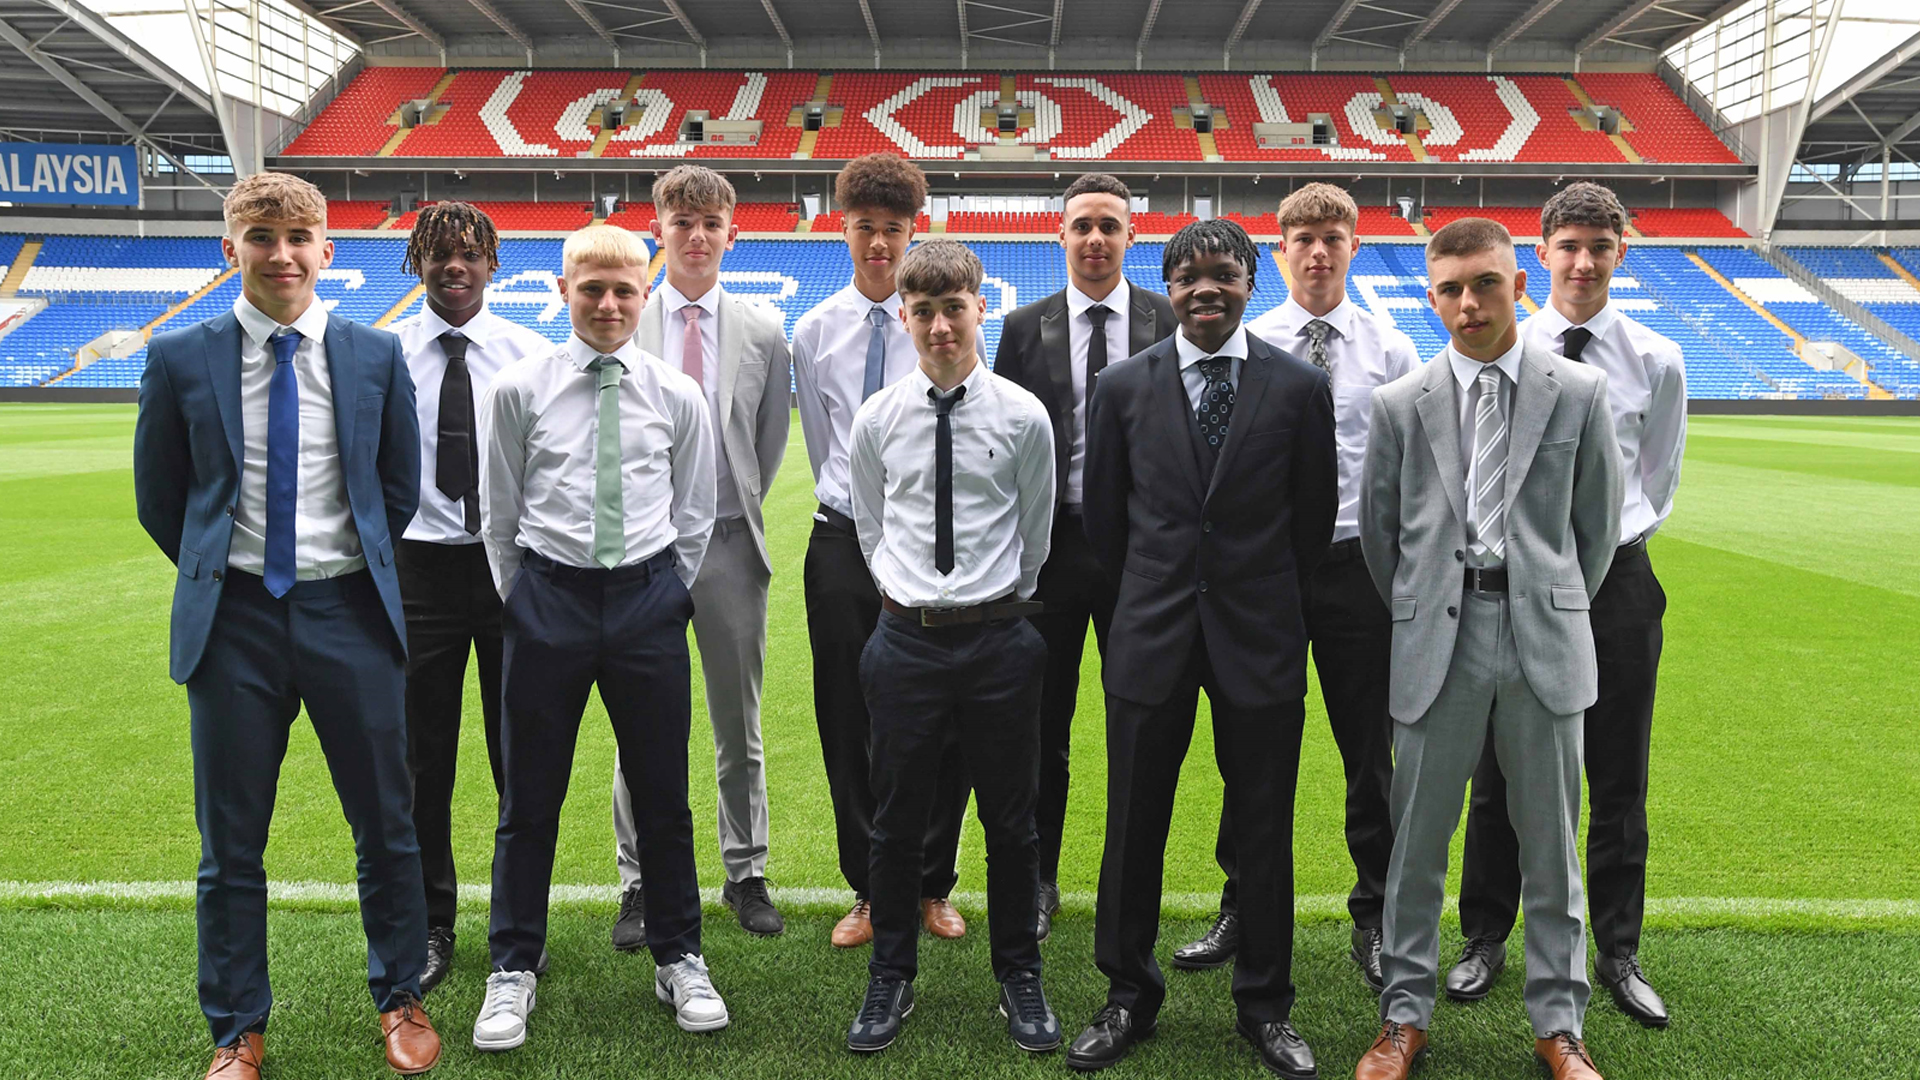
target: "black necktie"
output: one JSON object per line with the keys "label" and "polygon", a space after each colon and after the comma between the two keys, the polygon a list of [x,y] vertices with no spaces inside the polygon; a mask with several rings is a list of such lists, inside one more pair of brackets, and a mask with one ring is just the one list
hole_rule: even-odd
{"label": "black necktie", "polygon": [[1564,349],[1563,354],[1567,359],[1577,362],[1584,362],[1581,355],[1594,336],[1592,331],[1583,326],[1576,326],[1567,328],[1563,333]]}
{"label": "black necktie", "polygon": [[1104,326],[1112,311],[1104,305],[1094,304],[1087,309],[1086,314],[1091,323],[1092,331],[1090,338],[1085,383],[1085,400],[1082,404],[1090,406],[1096,377],[1108,364],[1107,337]]}
{"label": "black necktie", "polygon": [[438,336],[447,358],[439,402],[435,482],[439,490],[449,499],[463,504],[465,530],[476,535],[481,525],[477,490],[478,458],[470,374],[465,359],[469,340],[453,330]]}
{"label": "black necktie", "polygon": [[936,569],[943,575],[951,572],[955,563],[953,529],[951,412],[964,396],[966,388],[963,384],[946,397],[940,396],[937,389],[929,388],[928,395],[937,410],[936,451],[936,522],[935,559]]}
{"label": "black necktie", "polygon": [[1217,356],[1199,360],[1198,365],[1206,381],[1197,418],[1201,433],[1216,458],[1225,444],[1234,403],[1234,387],[1230,379],[1231,357]]}

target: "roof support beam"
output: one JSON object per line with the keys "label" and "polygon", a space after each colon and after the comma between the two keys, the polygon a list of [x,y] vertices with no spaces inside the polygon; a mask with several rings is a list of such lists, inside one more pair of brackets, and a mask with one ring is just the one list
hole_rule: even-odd
{"label": "roof support beam", "polygon": [[1050,70],[1054,65],[1054,57],[1059,44],[1064,4],[1065,0],[1054,0],[1051,29],[1048,48]]}
{"label": "roof support beam", "polygon": [[114,50],[145,74],[209,114],[213,112],[212,100],[197,87],[129,39],[106,19],[90,9],[68,0],[40,0],[48,7],[58,12],[71,22],[83,28],[96,39]]}
{"label": "roof support beam", "polygon": [[1576,45],[1574,51],[1577,56],[1582,55],[1607,38],[1625,29],[1657,6],[1659,0],[1638,0],[1614,18],[1610,20]]}
{"label": "roof support beam", "polygon": [[1814,106],[1809,116],[1809,123],[1817,121],[1852,99],[1855,95],[1872,87],[1886,76],[1920,53],[1920,33],[1917,33],[1846,82],[1820,99]]}
{"label": "roof support beam", "polygon": [[1329,43],[1340,30],[1356,8],[1360,6],[1361,0],[1343,0],[1340,5],[1329,18],[1327,23],[1316,36],[1312,47],[1315,51]]}
{"label": "roof support beam", "polygon": [[1424,39],[1460,4],[1461,0],[1442,0],[1438,7],[1417,27],[1401,45],[1401,50],[1404,51]]}
{"label": "roof support beam", "polygon": [[761,0],[762,6],[786,50],[789,68],[793,67],[793,56],[794,48],[793,41],[788,31],[773,5],[772,0]]}
{"label": "roof support beam", "polygon": [[142,126],[136,124],[55,60],[39,50],[25,37],[4,20],[0,20],[0,41],[5,41],[37,64],[70,92],[84,101],[131,139],[147,146],[165,158],[184,174],[191,175],[211,190],[219,191],[148,136]]}
{"label": "roof support beam", "polygon": [[1880,157],[1884,151],[1892,149],[1920,129],[1920,111],[1917,111],[1881,138],[1878,144],[1862,153],[1857,164],[1865,165]]}
{"label": "roof support beam", "polygon": [[873,15],[870,0],[859,0],[859,6],[869,33],[873,49],[874,65],[877,70],[881,63],[881,41]]}
{"label": "roof support beam", "polygon": [[330,32],[364,50],[366,44],[357,31],[351,29],[330,14],[321,11],[307,0],[285,0],[289,5],[327,28]]}
{"label": "roof support beam", "polygon": [[1690,25],[1680,29],[1674,34],[1658,43],[1656,47],[1663,55],[1667,50],[1679,44],[1701,30],[1711,26],[1745,5],[1749,0],[1728,0],[1722,5],[1707,13],[1698,24]]}
{"label": "roof support beam", "polygon": [[616,68],[620,65],[620,46],[618,41],[601,21],[595,16],[578,0],[563,0],[566,4],[612,51]]}
{"label": "roof support beam", "polygon": [[967,16],[967,0],[956,0],[960,37],[961,59],[961,66],[964,70],[968,66],[970,33]]}
{"label": "roof support beam", "polygon": [[[1540,0],[1535,5],[1519,17],[1517,21],[1511,25],[1492,41],[1489,46],[1489,52],[1497,51],[1516,39],[1560,5],[1564,0]],[[1747,0],[1738,0],[1743,3]]]}
{"label": "roof support beam", "polygon": [[1162,0],[1150,0],[1150,5],[1144,19],[1142,29],[1136,44],[1136,71],[1142,67],[1144,50],[1150,39],[1162,5]]}
{"label": "roof support beam", "polygon": [[528,64],[532,66],[534,44],[532,38],[488,0],[466,0],[466,2],[519,44],[527,54]]}
{"label": "roof support beam", "polygon": [[375,5],[413,32],[427,41],[443,54],[447,48],[444,39],[423,22],[399,6],[396,0],[373,0]]}
{"label": "roof support beam", "polygon": [[691,20],[684,8],[677,0],[664,0],[667,9],[671,12],[692,41],[701,51],[702,63],[704,67],[707,48],[707,41]]}
{"label": "roof support beam", "polygon": [[[1828,7],[1824,27],[1813,55],[1807,82],[1808,91],[1801,101],[1788,106],[1789,130],[1784,153],[1777,157],[1785,159],[1784,164],[1776,164],[1777,159],[1762,155],[1760,223],[1762,238],[1770,243],[1776,224],[1782,199],[1790,182],[1793,162],[1798,158],[1801,144],[1815,104],[1811,93],[1819,84],[1844,8],[1844,0],[1827,0]],[[1773,27],[1769,27],[1768,45],[1761,63],[1771,65],[1774,46]],[[1809,21],[1818,18],[1819,0],[1814,0],[1808,10]],[[1777,19],[1769,4],[1769,15]]]}
{"label": "roof support beam", "polygon": [[1232,50],[1243,37],[1248,26],[1262,4],[1262,0],[1246,0],[1244,5],[1223,47],[1223,69],[1229,67]]}

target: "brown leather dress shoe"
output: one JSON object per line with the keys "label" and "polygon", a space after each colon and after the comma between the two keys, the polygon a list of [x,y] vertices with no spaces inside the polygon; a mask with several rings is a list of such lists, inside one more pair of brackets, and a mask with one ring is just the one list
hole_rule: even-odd
{"label": "brown leather dress shoe", "polygon": [[397,1007],[380,1015],[388,1063],[397,1073],[411,1075],[426,1072],[436,1065],[442,1050],[441,1040],[418,999],[402,996]]}
{"label": "brown leather dress shoe", "polygon": [[264,1051],[263,1034],[246,1031],[238,1041],[225,1047],[218,1048],[206,1076],[210,1080],[260,1080]]}
{"label": "brown leather dress shoe", "polygon": [[832,932],[831,943],[835,948],[853,948],[868,944],[872,941],[873,933],[871,921],[870,902],[865,899],[857,899],[850,911],[837,923]]}
{"label": "brown leather dress shoe", "polygon": [[936,898],[923,898],[921,902],[924,928],[933,936],[949,940],[963,937],[966,931],[966,922],[946,897]]}
{"label": "brown leather dress shoe", "polygon": [[1355,1071],[1355,1080],[1405,1080],[1428,1051],[1427,1034],[1421,1029],[1387,1020],[1371,1048],[1360,1058]]}
{"label": "brown leather dress shoe", "polygon": [[1535,1055],[1545,1066],[1554,1080],[1603,1080],[1581,1040],[1568,1032],[1556,1032],[1536,1040]]}

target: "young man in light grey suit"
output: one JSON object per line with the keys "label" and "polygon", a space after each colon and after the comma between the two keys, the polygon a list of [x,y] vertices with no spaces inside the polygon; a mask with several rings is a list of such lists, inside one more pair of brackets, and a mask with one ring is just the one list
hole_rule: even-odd
{"label": "young man in light grey suit", "polygon": [[[705,676],[706,700],[715,740],[718,789],[718,835],[727,878],[722,895],[744,929],[759,936],[779,934],[785,927],[764,883],[770,830],[760,720],[770,576],[761,505],[781,463],[789,436],[790,353],[779,318],[725,291],[719,282],[720,262],[737,237],[735,189],[723,176],[705,167],[685,165],[665,173],[652,187],[657,216],[651,232],[667,254],[666,279],[642,312],[637,338],[641,348],[700,381],[713,412],[716,439],[716,521],[707,553],[690,591],[696,605],[692,622]],[[635,824],[625,785],[617,766],[613,787],[617,857],[623,888],[622,912],[612,934],[615,947],[624,951],[644,947],[644,894]]]}
{"label": "young man in light grey suit", "polygon": [[1435,232],[1427,250],[1430,301],[1450,330],[1450,346],[1424,367],[1376,390],[1360,498],[1360,536],[1366,563],[1393,620],[1389,710],[1396,722],[1391,797],[1395,834],[1384,909],[1382,1031],[1356,1068],[1356,1080],[1404,1080],[1424,1051],[1437,988],[1438,934],[1451,837],[1459,823],[1465,790],[1488,740],[1508,781],[1508,811],[1519,840],[1527,962],[1525,1001],[1536,1037],[1535,1052],[1556,1080],[1600,1080],[1581,1038],[1589,990],[1578,846],[1584,710],[1596,700],[1598,676],[1588,610],[1615,554],[1624,481],[1603,372],[1524,344],[1515,321],[1515,297],[1526,285],[1506,229],[1486,219],[1468,217]]}

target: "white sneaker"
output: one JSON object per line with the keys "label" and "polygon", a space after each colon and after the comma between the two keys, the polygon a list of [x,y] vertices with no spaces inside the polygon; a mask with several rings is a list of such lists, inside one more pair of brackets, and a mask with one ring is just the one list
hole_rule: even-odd
{"label": "white sneaker", "polygon": [[725,1004],[714,988],[704,958],[698,955],[689,954],[673,964],[656,967],[656,994],[660,1001],[675,1008],[677,1025],[690,1032],[707,1032],[726,1028],[730,1020]]}
{"label": "white sneaker", "polygon": [[474,1026],[473,1046],[482,1051],[504,1051],[521,1046],[526,1041],[527,1019],[534,1005],[537,976],[531,971],[498,971],[489,975],[484,1003]]}

